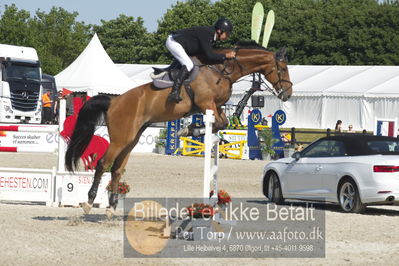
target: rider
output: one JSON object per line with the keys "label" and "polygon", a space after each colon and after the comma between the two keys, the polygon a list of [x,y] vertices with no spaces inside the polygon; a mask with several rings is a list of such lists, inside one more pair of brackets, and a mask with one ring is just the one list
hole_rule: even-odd
{"label": "rider", "polygon": [[172,88],[172,92],[169,94],[168,101],[176,102],[177,103],[181,101],[180,93],[180,89],[183,82],[188,76],[194,66],[192,61],[189,56],[202,54],[209,60],[215,63],[221,63],[226,59],[230,59],[235,57],[235,52],[231,51],[223,54],[214,53],[212,49],[215,42],[221,40],[226,40],[230,35],[233,29],[232,23],[227,18],[221,18],[215,23],[214,27],[210,26],[199,26],[180,30],[168,36],[166,43],[167,48],[176,59],[180,62],[182,66],[179,72]]}

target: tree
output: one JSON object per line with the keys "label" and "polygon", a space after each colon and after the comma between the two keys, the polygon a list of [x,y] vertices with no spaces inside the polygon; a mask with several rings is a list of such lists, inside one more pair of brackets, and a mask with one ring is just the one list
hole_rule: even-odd
{"label": "tree", "polygon": [[272,7],[276,13],[276,24],[269,43],[274,47],[288,46],[291,60],[290,64],[347,65],[399,64],[399,50],[396,26],[398,22],[399,14],[398,4],[382,4],[375,0],[355,0],[351,1],[339,0],[330,1],[326,0],[286,0],[279,1],[277,6],[273,1]]}
{"label": "tree", "polygon": [[253,5],[259,1],[263,4],[266,12],[272,8],[276,15],[275,25],[269,43],[269,50],[276,50],[283,46],[288,46],[290,64],[345,65],[399,65],[399,36],[397,28],[399,24],[399,0],[376,0],[221,0],[213,3],[209,0],[190,0],[183,2],[178,2],[171,7],[158,22],[158,30],[153,33],[147,33],[141,17],[135,18],[123,15],[109,21],[101,21],[102,25],[88,25],[76,21],[77,12],[70,13],[61,8],[53,7],[48,14],[38,10],[32,19],[29,12],[17,9],[15,5],[5,6],[5,10],[0,19],[0,43],[31,46],[37,49],[44,71],[51,74],[56,74],[67,66],[81,53],[93,34],[92,28],[97,33],[104,47],[115,63],[170,63],[172,57],[165,47],[165,42],[168,35],[179,29],[200,25],[212,25],[220,17],[230,18],[234,25],[233,34],[228,41],[221,43],[222,46],[231,47],[239,40],[246,40],[250,38],[251,17]]}
{"label": "tree", "polygon": [[132,16],[121,15],[116,19],[108,21],[101,20],[102,26],[93,25],[93,29],[98,35],[105,49],[114,62],[119,63],[143,63],[148,62],[145,53],[146,47],[150,46],[151,39],[150,35],[143,25],[143,20],[140,16],[135,20]]}
{"label": "tree", "polygon": [[53,7],[48,14],[45,13],[38,10],[35,16],[30,23],[30,27],[35,36],[32,46],[38,50],[40,60],[42,61],[43,71],[50,74],[57,74],[65,68],[76,59],[78,55],[82,52],[87,45],[90,39],[90,33],[91,25],[85,25],[84,22],[76,22],[75,20],[79,13],[75,12],[71,13],[62,8]]}
{"label": "tree", "polygon": [[211,25],[216,21],[217,15],[214,11],[212,5],[209,0],[189,0],[185,2],[179,2],[171,7],[159,21],[157,32],[153,33],[153,38],[152,40],[153,44],[149,50],[149,54],[154,61],[158,63],[170,63],[172,57],[165,47],[165,42],[168,35],[180,29],[202,25]]}
{"label": "tree", "polygon": [[43,72],[55,75],[67,66],[81,53],[88,42],[90,37],[90,26],[82,23],[74,21],[78,14],[78,12],[70,13],[63,9],[53,7],[48,14],[38,10],[35,17],[31,18],[30,13],[24,10],[19,10],[14,4],[10,6],[5,6],[5,10],[0,20],[0,42],[6,44],[33,47],[37,50],[39,58],[42,64]]}
{"label": "tree", "polygon": [[4,13],[1,17],[0,22],[0,43],[15,45],[26,46],[31,43],[33,37],[31,32],[29,28],[30,12],[23,10],[18,10],[14,3],[11,6],[5,5],[5,9]]}

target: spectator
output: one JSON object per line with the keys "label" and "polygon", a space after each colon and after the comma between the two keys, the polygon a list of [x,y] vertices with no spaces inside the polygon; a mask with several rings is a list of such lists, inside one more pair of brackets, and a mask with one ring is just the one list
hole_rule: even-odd
{"label": "spectator", "polygon": [[355,131],[353,131],[353,127],[354,126],[350,125],[349,124],[347,133],[355,133]]}
{"label": "spectator", "polygon": [[60,105],[60,100],[64,98],[62,92],[62,90],[58,91],[58,93],[54,103],[53,114],[54,112],[54,124],[58,124],[59,119]]}
{"label": "spectator", "polygon": [[294,148],[295,152],[299,152],[303,150],[304,148],[305,147],[301,144],[295,144],[295,150]]}
{"label": "spectator", "polygon": [[289,144],[291,141],[291,135],[288,133],[283,133],[281,137],[282,141]]}
{"label": "spectator", "polygon": [[46,91],[42,96],[43,114],[43,119],[42,123],[46,124],[50,124],[52,119],[53,113],[51,108],[52,104],[51,98],[50,95],[50,91]]}
{"label": "spectator", "polygon": [[335,127],[335,134],[337,135],[342,134],[342,122],[341,120],[337,120]]}

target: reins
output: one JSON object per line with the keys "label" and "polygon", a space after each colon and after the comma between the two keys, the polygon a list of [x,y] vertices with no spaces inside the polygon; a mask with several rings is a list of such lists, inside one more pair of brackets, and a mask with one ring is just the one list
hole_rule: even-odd
{"label": "reins", "polygon": [[[279,95],[283,94],[288,90],[292,88],[292,82],[283,78],[282,75],[282,70],[278,63],[282,59],[277,59],[275,54],[275,67],[271,69],[268,73],[264,74],[265,78],[266,77],[275,71],[277,71],[278,81],[274,83],[270,82],[273,88],[268,85],[262,77],[259,77],[261,85],[268,91],[274,95],[278,97]],[[222,69],[221,69],[214,65],[200,65],[202,66],[206,66],[213,71],[219,74],[220,76],[216,83],[218,85],[222,79],[228,79],[232,86],[233,82],[230,76],[232,74],[236,71],[236,65],[239,67],[241,75],[243,73],[244,67],[236,57],[235,58],[224,60]],[[282,83],[286,82],[291,85],[288,88],[282,89],[275,89],[278,84],[282,88],[283,88]],[[235,46],[234,51],[237,52],[241,49],[245,49],[246,48],[236,47]],[[228,68],[232,65],[228,63],[233,61],[233,65],[230,71]]]}
{"label": "reins", "polygon": [[[220,82],[222,78],[229,80],[230,83],[232,86],[233,82],[229,76],[235,72],[235,63],[237,63],[237,64],[240,69],[240,72],[241,74],[244,68],[240,62],[234,57],[235,58],[223,60],[225,61],[223,63],[223,67],[221,70],[213,65],[207,65],[207,67],[221,75],[221,76],[216,83],[218,85]],[[227,70],[228,66],[228,62],[232,62],[230,61],[234,61],[232,70],[230,72]],[[235,46],[234,51],[236,51],[240,48],[236,47]]]}

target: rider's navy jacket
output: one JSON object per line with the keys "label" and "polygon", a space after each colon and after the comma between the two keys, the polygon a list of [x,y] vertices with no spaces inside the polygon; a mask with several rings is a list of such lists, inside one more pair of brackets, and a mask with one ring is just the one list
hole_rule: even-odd
{"label": "rider's navy jacket", "polygon": [[214,39],[215,35],[215,28],[208,26],[199,26],[180,30],[175,32],[172,36],[175,41],[182,45],[188,55],[198,55],[202,54],[208,59],[214,61],[217,63],[222,63],[226,59],[224,54],[218,54],[213,52]]}

